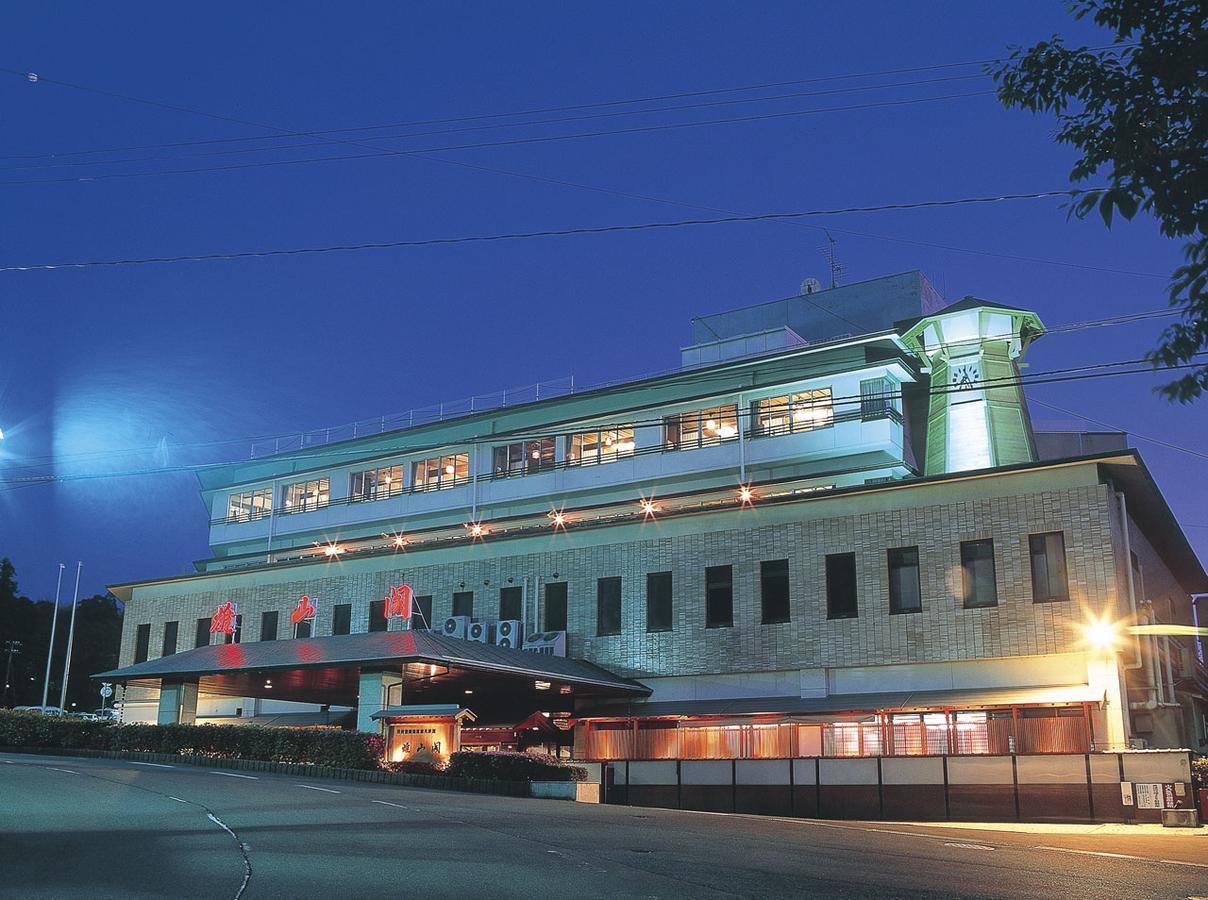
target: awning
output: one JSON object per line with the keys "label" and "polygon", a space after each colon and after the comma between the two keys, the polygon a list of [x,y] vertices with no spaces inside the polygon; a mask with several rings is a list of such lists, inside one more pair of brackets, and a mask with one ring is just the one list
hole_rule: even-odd
{"label": "awning", "polygon": [[994,689],[961,689],[937,691],[915,691],[836,695],[819,698],[781,697],[690,700],[599,704],[576,712],[576,719],[631,717],[753,715],[765,714],[794,715],[856,712],[941,710],[953,708],[968,709],[1037,705],[1053,706],[1103,701],[1103,693],[1084,685],[1051,687]]}
{"label": "awning", "polygon": [[472,711],[453,704],[424,704],[415,705],[387,707],[371,715],[371,719],[375,720],[390,719],[418,719],[451,718],[456,719],[459,723],[464,720],[475,721],[477,717]]}

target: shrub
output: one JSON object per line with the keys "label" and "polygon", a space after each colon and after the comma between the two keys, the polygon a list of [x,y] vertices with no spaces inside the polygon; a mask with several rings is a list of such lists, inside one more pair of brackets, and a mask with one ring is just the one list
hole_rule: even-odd
{"label": "shrub", "polygon": [[447,775],[447,764],[423,761],[408,760],[406,761],[387,761],[382,763],[383,768],[392,772],[406,774],[433,775]]}
{"label": "shrub", "polygon": [[454,776],[505,781],[585,781],[587,776],[586,770],[580,767],[570,766],[555,757],[545,754],[509,752],[486,752],[460,751],[451,755],[447,774]]}
{"label": "shrub", "polygon": [[1208,790],[1208,755],[1192,757],[1191,770],[1191,775],[1193,790]]}

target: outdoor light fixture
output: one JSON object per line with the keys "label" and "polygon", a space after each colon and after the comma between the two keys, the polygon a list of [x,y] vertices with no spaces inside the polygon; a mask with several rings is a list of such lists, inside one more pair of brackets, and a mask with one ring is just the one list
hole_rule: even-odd
{"label": "outdoor light fixture", "polygon": [[548,515],[555,529],[564,528],[566,523],[566,517],[564,512],[564,508],[551,508],[551,511]]}
{"label": "outdoor light fixture", "polygon": [[737,494],[741,504],[745,506],[750,505],[753,501],[754,497],[753,493],[748,485],[741,485]]}
{"label": "outdoor light fixture", "polygon": [[401,535],[396,535],[393,539],[393,543],[395,547],[400,548],[404,547],[406,543],[406,539]]}
{"label": "outdoor light fixture", "polygon": [[324,554],[329,558],[335,558],[345,551],[342,546],[333,543],[324,547]]}
{"label": "outdoor light fixture", "polygon": [[534,682],[535,689],[540,690],[549,690],[552,686],[550,682],[538,680]]}
{"label": "outdoor light fixture", "polygon": [[657,510],[652,498],[647,498],[643,497],[640,503],[640,507],[643,513],[644,519],[653,518]]}
{"label": "outdoor light fixture", "polygon": [[1107,652],[1115,649],[1120,637],[1120,630],[1115,623],[1102,619],[1093,619],[1083,626],[1086,643],[1095,648]]}
{"label": "outdoor light fixture", "polygon": [[472,538],[479,538],[483,536],[487,533],[487,528],[480,522],[470,522],[465,524]]}

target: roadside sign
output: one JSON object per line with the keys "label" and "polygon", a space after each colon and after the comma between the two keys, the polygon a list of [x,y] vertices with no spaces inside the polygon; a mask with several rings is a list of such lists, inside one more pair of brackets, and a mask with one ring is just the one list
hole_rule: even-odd
{"label": "roadside sign", "polygon": [[1136,783],[1137,807],[1143,809],[1163,809],[1163,786],[1159,783]]}
{"label": "roadside sign", "polygon": [[1134,806],[1133,783],[1129,782],[1124,782],[1120,783],[1122,806]]}
{"label": "roadside sign", "polygon": [[110,698],[113,694],[113,688],[111,683],[102,683],[99,693],[102,698]]}

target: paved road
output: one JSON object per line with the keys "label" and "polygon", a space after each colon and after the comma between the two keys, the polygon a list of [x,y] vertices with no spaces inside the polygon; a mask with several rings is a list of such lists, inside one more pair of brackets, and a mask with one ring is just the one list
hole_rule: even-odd
{"label": "paved road", "polygon": [[[1208,840],[1155,838],[1139,849],[1128,838],[1079,836],[1080,847],[1063,836],[965,832],[889,825],[785,820],[503,798],[263,774],[256,777],[183,766],[157,766],[121,761],[0,755],[0,897],[29,898],[335,898],[555,897],[566,900],[600,897],[854,897],[1132,898],[1208,896]],[[1153,859],[1127,859],[1094,853],[1153,855]]]}

